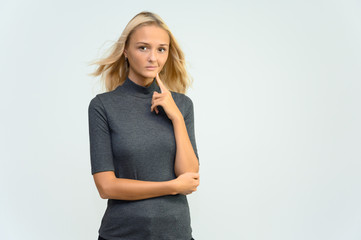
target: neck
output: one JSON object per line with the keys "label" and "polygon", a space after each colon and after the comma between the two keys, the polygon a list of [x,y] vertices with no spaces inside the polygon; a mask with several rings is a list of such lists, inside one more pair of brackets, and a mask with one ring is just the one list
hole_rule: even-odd
{"label": "neck", "polygon": [[147,85],[145,83],[144,86],[137,83],[132,79],[128,76],[122,85],[118,86],[116,89],[117,92],[126,93],[124,94],[130,95],[141,98],[152,98],[154,90],[155,91],[159,93],[161,93],[160,87],[159,87],[155,78]]}
{"label": "neck", "polygon": [[141,86],[146,87],[150,86],[154,79],[154,76],[153,78],[151,77],[144,77],[134,73],[135,72],[130,71],[128,75],[128,78],[132,80],[135,83]]}

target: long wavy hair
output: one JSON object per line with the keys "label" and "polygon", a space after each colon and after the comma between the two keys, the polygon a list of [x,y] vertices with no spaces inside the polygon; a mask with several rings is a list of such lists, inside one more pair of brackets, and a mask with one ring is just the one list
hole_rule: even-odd
{"label": "long wavy hair", "polygon": [[123,84],[129,73],[129,63],[125,58],[123,51],[128,45],[131,34],[139,27],[153,24],[163,29],[168,33],[170,40],[168,58],[162,70],[159,74],[160,78],[169,90],[185,94],[189,86],[193,83],[193,79],[186,70],[187,65],[185,59],[184,54],[175,38],[166,24],[161,18],[161,17],[154,13],[146,11],[142,11],[132,18],[126,26],[118,40],[109,48],[106,56],[100,59],[93,61],[88,65],[98,65],[95,71],[89,74],[91,76],[97,76],[101,75],[101,81],[105,87],[105,91],[112,91],[118,86]]}

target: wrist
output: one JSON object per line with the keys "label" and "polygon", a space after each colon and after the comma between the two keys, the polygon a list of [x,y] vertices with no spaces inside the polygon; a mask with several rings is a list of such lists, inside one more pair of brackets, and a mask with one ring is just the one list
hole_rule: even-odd
{"label": "wrist", "polygon": [[172,196],[173,195],[179,194],[178,189],[178,187],[176,179],[172,179],[174,180],[170,180],[168,181],[169,185],[169,189]]}
{"label": "wrist", "polygon": [[184,121],[184,120],[183,116],[180,112],[177,116],[172,119],[171,120],[173,124],[176,123]]}

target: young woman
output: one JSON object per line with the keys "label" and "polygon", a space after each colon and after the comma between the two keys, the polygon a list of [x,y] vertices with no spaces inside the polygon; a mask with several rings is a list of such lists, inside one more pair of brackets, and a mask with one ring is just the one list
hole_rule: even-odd
{"label": "young woman", "polygon": [[184,55],[176,40],[167,26],[159,16],[150,12],[140,12],[128,23],[119,39],[113,46],[108,56],[94,63],[100,65],[92,75],[97,76],[102,75],[107,91],[96,95],[90,102],[88,110],[89,118],[89,132],[91,164],[91,172],[101,198],[108,199],[107,207],[101,222],[98,239],[133,239],[145,240],[149,239],[186,240],[193,239],[188,201],[186,195],[196,191],[199,184],[199,161],[195,138],[193,101],[184,94],[189,84]]}

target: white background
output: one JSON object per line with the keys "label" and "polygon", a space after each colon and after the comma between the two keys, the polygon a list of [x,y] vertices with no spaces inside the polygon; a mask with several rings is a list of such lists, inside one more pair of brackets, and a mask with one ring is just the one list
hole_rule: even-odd
{"label": "white background", "polygon": [[361,239],[361,149],[361,112],[361,2],[354,0],[323,1],[319,0],[295,1],[88,1],[7,1],[1,3],[0,11],[1,141],[1,170],[0,227],[1,239],[17,240],[30,239],[53,239],[95,240],[107,202],[99,197],[90,170],[87,109],[89,102],[99,91],[97,80],[87,75],[95,69],[87,65],[117,40],[129,20],[141,11],[146,10],[159,14],[170,28],[182,47],[190,66],[189,70],[194,79],[193,87],[186,93],[194,101],[196,138],[200,160],[201,183],[197,191],[187,196],[191,210],[193,237],[197,240],[239,239],[250,240],[342,240]]}

